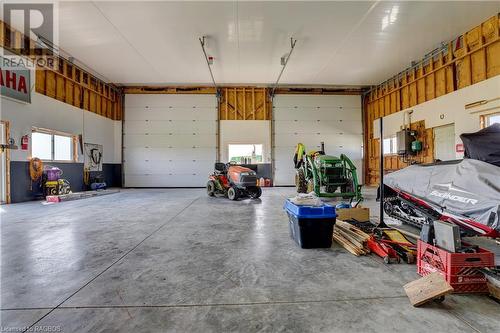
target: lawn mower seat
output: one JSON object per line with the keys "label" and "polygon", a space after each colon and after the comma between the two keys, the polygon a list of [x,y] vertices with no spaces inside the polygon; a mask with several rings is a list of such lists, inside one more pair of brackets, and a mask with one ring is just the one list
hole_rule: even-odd
{"label": "lawn mower seat", "polygon": [[226,164],[224,163],[219,162],[215,163],[215,164],[214,168],[216,172],[217,173],[222,174],[226,172],[227,170]]}

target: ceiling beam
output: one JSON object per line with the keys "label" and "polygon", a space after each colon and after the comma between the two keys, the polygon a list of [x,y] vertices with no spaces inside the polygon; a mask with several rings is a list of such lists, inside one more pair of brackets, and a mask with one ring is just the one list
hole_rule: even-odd
{"label": "ceiling beam", "polygon": [[[216,88],[207,86],[122,86],[122,90],[124,94],[216,94]],[[275,90],[275,94],[296,94],[319,95],[362,95],[366,90],[366,88],[357,87],[355,88],[343,88],[311,87],[299,87],[296,86],[292,87],[277,87]],[[246,86],[246,88],[263,88],[265,87],[250,86]],[[245,89],[241,87],[237,87],[237,90]],[[230,86],[227,87],[235,89]]]}
{"label": "ceiling beam", "polygon": [[146,86],[126,86],[122,88],[124,94],[216,94],[216,87],[198,86],[168,86],[164,87]]}

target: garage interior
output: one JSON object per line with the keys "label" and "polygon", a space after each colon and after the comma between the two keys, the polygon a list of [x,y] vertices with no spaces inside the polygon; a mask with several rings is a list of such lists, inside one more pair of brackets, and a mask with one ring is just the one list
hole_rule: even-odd
{"label": "garage interior", "polygon": [[14,1],[2,3],[0,46],[2,52],[0,130],[1,239],[0,332],[270,332],[279,331],[302,332],[500,332],[500,1],[421,2],[369,1],[361,2],[229,1],[217,2],[63,1],[28,4]]}

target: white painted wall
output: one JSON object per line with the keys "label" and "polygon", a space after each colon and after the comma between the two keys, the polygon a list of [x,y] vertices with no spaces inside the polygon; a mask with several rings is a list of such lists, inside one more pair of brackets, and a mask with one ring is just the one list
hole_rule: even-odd
{"label": "white painted wall", "polygon": [[263,157],[265,163],[271,163],[271,142],[270,121],[262,120],[222,120],[220,123],[220,142],[221,162],[228,162],[228,144],[263,144]]}
{"label": "white painted wall", "polygon": [[[460,134],[464,133],[480,131],[480,115],[495,112],[500,112],[500,100],[490,103],[478,108],[466,110],[464,105],[482,100],[487,100],[500,97],[500,75],[489,79],[426,102],[408,109],[384,117],[384,136],[389,136],[394,134],[399,131],[403,121],[403,113],[408,110],[413,110],[412,118],[412,122],[424,120],[426,128],[430,128],[455,123],[455,143],[461,143]],[[374,120],[374,137],[379,138],[379,120]],[[485,111],[481,113],[470,113],[480,110],[490,109],[496,107],[496,110]],[[456,158],[462,158],[464,153],[456,153]]]}
{"label": "white painted wall", "polygon": [[[10,121],[10,129],[11,135],[15,140],[20,149],[20,139],[25,134],[31,135],[32,127],[38,127],[61,131],[76,135],[83,134],[84,142],[99,144],[103,144],[103,163],[121,163],[121,121],[115,121],[75,107],[38,93],[33,90],[31,104],[25,104],[2,97],[0,104],[0,119]],[[11,151],[11,161],[27,161],[30,157],[30,149],[24,151],[19,149]],[[83,155],[79,153],[79,162],[83,163],[84,159]],[[33,74],[31,82],[35,82],[35,78]]]}

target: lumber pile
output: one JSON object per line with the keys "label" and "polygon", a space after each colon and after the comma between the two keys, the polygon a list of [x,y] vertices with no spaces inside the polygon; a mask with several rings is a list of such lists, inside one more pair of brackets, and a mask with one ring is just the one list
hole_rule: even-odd
{"label": "lumber pile", "polygon": [[360,229],[346,222],[337,219],[334,229],[333,234],[333,240],[342,246],[348,251],[353,254],[357,256],[368,254],[369,250],[366,245],[367,240],[370,238],[370,235],[364,232]]}

